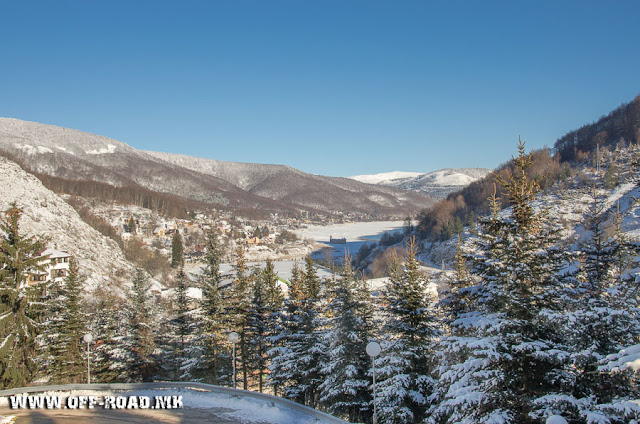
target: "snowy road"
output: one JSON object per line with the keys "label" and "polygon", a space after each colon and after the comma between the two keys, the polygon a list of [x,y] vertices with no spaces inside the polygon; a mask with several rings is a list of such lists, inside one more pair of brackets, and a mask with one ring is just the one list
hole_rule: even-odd
{"label": "snowy road", "polygon": [[[158,422],[164,423],[279,424],[340,424],[346,422],[332,416],[285,399],[259,393],[197,383],[184,383],[101,384],[33,387],[0,391],[0,416],[16,416],[16,423],[113,423],[117,422],[136,423]],[[46,409],[46,403],[40,409],[29,409],[25,406],[20,409],[10,409],[11,396],[20,396],[26,393],[30,396],[46,396],[59,398],[61,407],[56,409]],[[151,400],[144,409],[137,408],[125,409],[123,404],[121,409],[106,408],[107,397],[122,398],[126,400],[146,398]],[[94,395],[98,402],[91,410],[86,407],[74,409],[68,408],[70,399],[77,399]],[[180,398],[179,409],[158,409],[153,405],[158,405],[156,398]]]}

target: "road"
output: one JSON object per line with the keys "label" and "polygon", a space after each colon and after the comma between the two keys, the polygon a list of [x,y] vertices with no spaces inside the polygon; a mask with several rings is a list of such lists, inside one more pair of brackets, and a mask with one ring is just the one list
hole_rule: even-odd
{"label": "road", "polygon": [[223,408],[201,409],[200,408],[186,408],[178,410],[151,410],[147,409],[139,410],[111,410],[101,408],[76,410],[63,409],[15,410],[0,408],[0,416],[16,416],[16,424],[63,424],[67,423],[76,424],[84,423],[99,424],[127,423],[136,424],[159,423],[170,424],[191,423],[198,424],[202,423],[231,424],[241,424],[245,421],[229,418],[227,414],[234,410]]}

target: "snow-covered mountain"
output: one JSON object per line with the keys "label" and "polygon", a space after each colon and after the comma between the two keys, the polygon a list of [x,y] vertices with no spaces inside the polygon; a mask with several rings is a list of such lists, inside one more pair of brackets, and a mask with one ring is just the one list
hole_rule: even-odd
{"label": "snow-covered mountain", "polygon": [[59,127],[7,118],[0,118],[0,147],[18,157],[34,171],[70,179],[93,180],[120,186],[139,186],[159,192],[168,193],[220,205],[227,208],[292,213],[300,211],[354,213],[377,216],[402,215],[414,213],[433,204],[433,200],[426,195],[393,187],[373,186],[349,179],[312,175],[287,166],[226,162],[174,154],[140,151],[119,141],[96,135]]}
{"label": "snow-covered mountain", "polygon": [[104,236],[84,222],[77,212],[59,196],[45,187],[35,176],[26,172],[15,163],[0,156],[0,211],[8,210],[14,201],[24,211],[20,223],[20,229],[22,233],[34,236],[49,238],[48,247],[69,252],[78,259],[81,273],[87,276],[87,288],[93,288],[112,277],[124,276],[133,270],[133,265],[127,261],[118,245],[112,240]]}
{"label": "snow-covered mountain", "polygon": [[369,184],[388,184],[396,180],[405,179],[410,179],[418,177],[426,174],[417,172],[391,171],[393,172],[389,172],[367,175],[359,175],[348,177],[354,180]]}
{"label": "snow-covered mountain", "polygon": [[449,194],[458,190],[487,175],[491,170],[483,168],[467,168],[453,169],[447,168],[427,173],[395,171],[369,175],[360,175],[349,177],[350,178],[364,183],[396,187],[406,190],[410,190],[422,193],[434,198],[444,198]]}

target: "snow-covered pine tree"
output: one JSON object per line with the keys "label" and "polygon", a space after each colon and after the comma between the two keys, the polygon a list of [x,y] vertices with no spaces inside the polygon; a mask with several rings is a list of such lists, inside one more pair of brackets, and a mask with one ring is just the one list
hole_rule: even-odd
{"label": "snow-covered pine tree", "polygon": [[325,328],[325,320],[322,313],[321,282],[310,256],[305,258],[305,270],[301,271],[295,266],[285,310],[280,322],[281,330],[273,340],[277,347],[270,350],[268,354],[272,357],[271,372],[271,384],[282,388],[284,396],[288,398],[311,407],[316,407],[318,403],[318,387],[322,383],[323,377],[321,368],[326,361]]}
{"label": "snow-covered pine tree", "polygon": [[92,330],[95,341],[95,354],[92,367],[93,381],[106,383],[131,381],[128,374],[130,365],[134,362],[127,308],[124,300],[108,289],[98,288],[94,293],[95,305],[93,309],[95,313],[92,322]]}
{"label": "snow-covered pine tree", "polygon": [[271,346],[271,341],[276,332],[275,323],[276,317],[275,312],[281,310],[283,296],[278,284],[278,280],[271,261],[267,260],[264,268],[254,278],[252,282],[252,293],[251,302],[248,310],[246,335],[247,339],[249,360],[249,369],[252,375],[258,375],[258,391],[263,392],[265,376],[268,365],[268,358],[267,353]]}
{"label": "snow-covered pine tree", "polygon": [[44,268],[42,261],[47,259],[38,254],[44,250],[44,244],[40,238],[34,238],[21,234],[19,227],[19,221],[23,211],[14,203],[0,218],[0,389],[23,386],[30,382],[37,371],[38,367],[34,360],[37,352],[36,338],[38,331],[38,324],[31,316],[32,300],[41,296],[37,284],[30,288],[27,281],[29,272],[41,273]]}
{"label": "snow-covered pine tree", "polygon": [[84,382],[86,370],[86,350],[82,338],[87,333],[88,315],[84,312],[82,295],[84,280],[79,273],[78,262],[72,257],[69,263],[69,272],[63,283],[58,287],[54,288],[55,292],[53,299],[51,312],[46,328],[48,344],[52,357],[52,362],[47,371],[51,377],[51,383],[64,384]]}
{"label": "snow-covered pine tree", "polygon": [[326,339],[325,318],[322,312],[323,305],[321,281],[318,275],[311,256],[307,255],[305,262],[305,268],[302,279],[304,294],[300,311],[300,328],[298,334],[293,337],[296,346],[293,351],[297,353],[298,363],[298,383],[296,400],[314,408],[318,405],[318,389],[323,379],[322,367],[326,361]]}
{"label": "snow-covered pine tree", "polygon": [[371,404],[372,400],[370,385],[371,381],[369,376],[370,360],[366,352],[366,346],[373,333],[373,309],[368,288],[362,279],[357,277],[351,266],[351,258],[346,255],[341,274],[328,294],[331,300],[327,307],[330,311],[331,318],[328,324],[329,329],[326,336],[327,350],[327,360],[322,369],[324,380],[320,386],[320,402],[330,413],[347,418],[351,422],[368,422],[372,414]]}
{"label": "snow-covered pine tree", "polygon": [[248,314],[251,298],[251,289],[254,276],[250,272],[248,268],[243,245],[239,244],[236,250],[236,261],[233,267],[235,276],[230,289],[228,289],[227,306],[227,316],[229,327],[229,331],[234,331],[238,333],[240,337],[236,349],[236,357],[239,358],[242,375],[243,389],[247,391],[248,387],[249,357],[246,330],[248,326]]}
{"label": "snow-covered pine tree", "polygon": [[272,386],[276,396],[281,388],[283,395],[288,398],[294,398],[293,392],[289,388],[297,384],[295,380],[296,374],[295,372],[297,359],[291,345],[294,335],[298,334],[300,327],[300,313],[304,296],[303,284],[301,272],[296,261],[293,267],[289,284],[288,297],[284,300],[282,312],[275,314],[276,319],[275,323],[276,327],[274,334],[270,339],[271,347],[267,353],[270,359],[268,385]]}
{"label": "snow-covered pine tree", "polygon": [[220,269],[222,254],[216,229],[212,228],[205,233],[205,253],[204,260],[205,264],[200,281],[200,286],[202,290],[202,296],[199,307],[195,313],[195,320],[199,322],[198,331],[192,349],[191,357],[195,360],[192,371],[195,380],[217,385],[228,383],[231,370],[231,359],[227,337],[227,323],[225,317],[225,306],[220,287],[222,280]]}
{"label": "snow-covered pine tree", "polygon": [[596,417],[606,422],[624,422],[640,418],[640,409],[630,401],[640,394],[632,380],[636,377],[628,372],[611,372],[602,366],[610,355],[615,356],[619,351],[636,344],[640,334],[640,327],[636,318],[639,311],[634,281],[626,271],[634,252],[622,233],[620,226],[621,216],[618,208],[614,215],[615,235],[609,238],[603,235],[607,214],[594,183],[592,204],[583,226],[589,237],[580,244],[580,267],[572,285],[567,288],[571,302],[563,320],[571,323],[566,334],[571,343],[571,359],[566,366],[566,384],[564,397],[549,396],[547,406],[575,421],[581,421]]}
{"label": "snow-covered pine tree", "polygon": [[188,348],[191,344],[193,337],[194,326],[193,317],[189,305],[189,300],[187,296],[187,277],[182,267],[180,268],[176,276],[176,283],[175,292],[173,298],[173,310],[168,320],[167,333],[165,336],[168,340],[169,354],[165,356],[171,364],[170,368],[171,370],[170,378],[174,381],[180,381],[191,380],[192,363],[190,361],[190,351]]}
{"label": "snow-covered pine tree", "polygon": [[555,318],[563,306],[561,286],[563,276],[561,271],[569,262],[563,250],[557,247],[558,231],[548,219],[544,211],[537,212],[532,204],[539,187],[526,173],[531,164],[531,155],[525,153],[524,143],[519,142],[519,156],[514,159],[516,173],[498,181],[504,188],[511,206],[510,216],[500,217],[494,207],[492,218],[481,220],[472,258],[474,276],[479,279],[473,310],[460,316],[451,325],[463,328],[469,335],[465,337],[458,336],[458,332],[443,344],[444,360],[439,377],[438,398],[430,413],[430,422],[500,422],[527,423],[542,419],[551,413],[543,407],[548,395],[562,391],[563,367],[569,354],[561,327]]}
{"label": "snow-covered pine tree", "polygon": [[379,371],[378,396],[379,413],[383,422],[394,423],[415,423],[423,421],[428,405],[427,400],[433,390],[434,382],[430,375],[434,366],[431,362],[434,341],[439,334],[433,299],[427,288],[427,277],[420,271],[415,236],[408,241],[408,257],[402,265],[397,258],[392,265],[388,284],[383,291],[383,300],[386,306],[383,312],[382,353],[376,360],[376,367]]}
{"label": "snow-covered pine tree", "polygon": [[[497,291],[490,280],[482,280],[468,271],[475,258],[472,254],[465,254],[459,239],[456,261],[455,281],[450,281],[450,290],[444,294],[438,305],[444,310],[444,334],[437,346],[435,359],[438,364],[435,389],[430,399],[431,405],[428,412],[427,423],[446,423],[450,422],[471,423],[481,422],[482,415],[487,413],[486,409],[478,407],[485,401],[486,393],[493,389],[500,372],[491,360],[498,357],[497,343],[502,321],[499,315],[489,311],[488,306],[496,295]],[[473,241],[476,249],[484,252],[488,261],[499,261],[503,253],[497,249],[485,248],[498,238],[500,227],[498,199],[494,185],[494,193],[489,198],[491,213],[490,218],[480,218],[475,229],[483,236]],[[497,411],[496,422],[500,422],[501,411]]]}
{"label": "snow-covered pine tree", "polygon": [[136,269],[131,288],[128,294],[127,308],[132,350],[133,354],[133,361],[130,365],[129,373],[133,381],[145,381],[153,374],[155,366],[152,356],[155,349],[154,318],[152,303],[152,295],[150,291],[150,284],[142,269]]}

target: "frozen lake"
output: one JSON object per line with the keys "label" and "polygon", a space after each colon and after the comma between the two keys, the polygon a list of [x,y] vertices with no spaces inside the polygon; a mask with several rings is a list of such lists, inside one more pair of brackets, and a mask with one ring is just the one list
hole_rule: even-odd
{"label": "frozen lake", "polygon": [[[335,259],[343,259],[346,253],[354,257],[362,245],[368,242],[378,242],[384,232],[401,230],[405,221],[375,221],[369,222],[338,224],[323,226],[311,226],[296,231],[296,234],[303,239],[310,239],[323,244],[330,249],[331,256]],[[333,244],[329,243],[330,237],[337,238],[346,238],[346,244]],[[318,250],[311,255],[315,258],[322,259],[326,254],[324,250]]]}
{"label": "frozen lake", "polygon": [[[326,246],[330,251],[333,258],[339,260],[343,258],[346,251],[354,257],[364,243],[378,241],[384,232],[400,230],[403,226],[404,221],[377,221],[373,222],[339,224],[324,226],[313,226],[295,231],[301,239],[311,239]],[[296,260],[287,260],[273,261],[274,268],[279,277],[289,281],[291,276],[291,270],[296,262],[300,268],[304,268],[304,258]],[[326,268],[316,267],[321,278],[331,278],[331,274]],[[224,262],[221,266],[221,273],[227,274],[232,272],[232,264]],[[336,238],[346,238],[346,244],[329,244],[330,235]],[[318,250],[311,255],[316,259],[324,259],[326,254],[324,250]],[[264,267],[264,262],[249,262],[248,267]]]}

